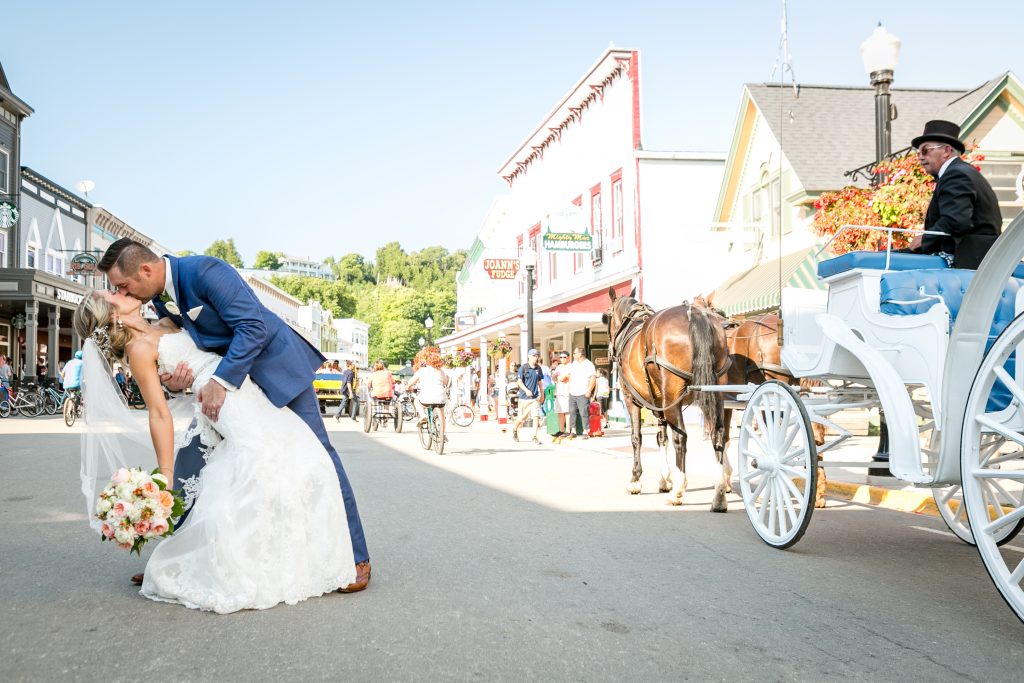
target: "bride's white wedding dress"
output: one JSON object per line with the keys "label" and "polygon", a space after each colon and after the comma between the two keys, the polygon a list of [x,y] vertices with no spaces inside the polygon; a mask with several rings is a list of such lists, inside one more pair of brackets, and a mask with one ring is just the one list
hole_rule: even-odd
{"label": "bride's white wedding dress", "polygon": [[[213,444],[206,453],[207,462],[198,481],[197,497],[183,525],[156,547],[147,565],[141,594],[153,600],[176,602],[192,608],[228,613],[243,609],[266,609],[282,602],[293,604],[347,585],[356,579],[345,509],[337,477],[328,454],[308,426],[289,409],[275,407],[252,381],[247,378],[241,387],[229,393],[213,427],[223,440],[214,435],[206,418],[199,420],[204,444]],[[158,347],[160,372],[171,371],[182,361],[193,370],[195,393],[210,379],[222,357],[199,350],[187,332],[162,335]]]}

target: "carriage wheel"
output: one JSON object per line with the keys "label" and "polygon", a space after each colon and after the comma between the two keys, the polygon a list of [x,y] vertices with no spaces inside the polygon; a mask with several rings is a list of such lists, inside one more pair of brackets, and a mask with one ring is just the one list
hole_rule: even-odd
{"label": "carriage wheel", "polygon": [[[1024,316],[1018,316],[1000,335],[985,356],[977,373],[966,405],[961,445],[962,488],[966,515],[975,542],[989,575],[1004,599],[1020,619],[1024,622],[1024,558],[1012,549],[1000,547],[1000,540],[1015,535],[1024,521],[1024,434],[1020,430],[1024,408],[1024,390],[1004,367],[1011,354],[1022,351],[1018,346],[1024,342]],[[1005,425],[995,418],[996,413],[985,413],[989,396],[996,381],[1000,381],[1012,396],[1011,406],[1016,408],[1010,424]]]}
{"label": "carriage wheel", "polygon": [[396,401],[393,410],[394,428],[397,434],[402,432],[404,422],[402,405],[400,401]]}
{"label": "carriage wheel", "polygon": [[446,440],[445,433],[445,424],[444,411],[443,407],[435,407],[431,409],[435,412],[434,427],[435,427],[434,442],[434,449],[437,455],[443,455]]}
{"label": "carriage wheel", "polygon": [[759,386],[753,393],[743,411],[737,459],[739,483],[747,514],[756,532],[766,544],[782,550],[796,543],[806,531],[813,510],[817,483],[817,454],[809,417],[796,392],[784,383],[772,380]]}
{"label": "carriage wheel", "polygon": [[371,425],[373,418],[374,409],[372,399],[363,406],[363,426],[365,434],[371,432]]}

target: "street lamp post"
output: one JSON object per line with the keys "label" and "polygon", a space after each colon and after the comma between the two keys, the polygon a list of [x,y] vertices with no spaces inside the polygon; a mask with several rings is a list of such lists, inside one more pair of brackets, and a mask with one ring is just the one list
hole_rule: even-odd
{"label": "street lamp post", "polygon": [[[880,162],[891,154],[891,123],[897,116],[896,107],[891,102],[890,89],[902,41],[882,27],[880,22],[870,36],[862,43],[860,50],[864,67],[875,90],[875,134],[876,162]],[[873,461],[878,463],[878,467],[869,468],[868,473],[874,476],[891,476],[888,466],[889,459],[887,427],[884,414],[879,415],[879,441],[877,451],[872,457]],[[879,179],[876,174],[872,183],[877,183]]]}
{"label": "street lamp post", "polygon": [[418,340],[419,345],[421,349],[425,346],[426,342],[426,340],[421,335]]}
{"label": "street lamp post", "polygon": [[[533,300],[534,278],[534,270],[536,266],[537,254],[530,248],[525,248],[521,255],[521,259],[526,272],[526,349],[535,348],[534,339],[534,313]],[[526,360],[524,355],[523,362]]]}
{"label": "street lamp post", "polygon": [[432,318],[428,315],[424,322],[424,327],[425,325],[427,339],[426,340],[427,345],[432,345],[432,340],[431,333],[433,326],[434,322]]}
{"label": "street lamp post", "polygon": [[893,79],[893,73],[898,60],[901,42],[898,38],[890,33],[880,23],[860,47],[861,55],[865,70],[868,74],[872,85],[875,89],[875,113],[876,161],[881,161],[891,153],[891,123],[897,116],[896,107],[891,103],[890,90]]}

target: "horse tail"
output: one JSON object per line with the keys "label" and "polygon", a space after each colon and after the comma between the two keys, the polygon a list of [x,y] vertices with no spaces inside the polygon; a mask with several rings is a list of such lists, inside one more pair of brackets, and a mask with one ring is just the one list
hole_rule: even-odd
{"label": "horse tail", "polygon": [[[689,307],[689,335],[692,353],[692,363],[693,385],[713,385],[717,383],[715,348],[716,328],[703,309]],[[695,401],[702,414],[705,435],[711,437],[719,425],[723,408],[723,400],[720,392],[697,392]]]}

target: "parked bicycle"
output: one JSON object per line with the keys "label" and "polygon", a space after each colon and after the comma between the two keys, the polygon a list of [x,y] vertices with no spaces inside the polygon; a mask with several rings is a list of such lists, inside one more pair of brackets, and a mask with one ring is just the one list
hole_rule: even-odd
{"label": "parked bicycle", "polygon": [[125,395],[126,400],[129,406],[136,409],[144,409],[146,405],[138,385],[132,377],[126,385]]}
{"label": "parked bicycle", "polygon": [[7,388],[7,400],[3,402],[7,407],[0,406],[0,416],[6,417],[12,412],[16,412],[27,417],[36,417],[44,411],[44,398],[35,385],[23,384],[16,389],[12,386]]}
{"label": "parked bicycle", "polygon": [[51,384],[41,389],[45,412],[50,415],[54,415],[61,410],[64,403],[68,396],[68,392],[64,390],[58,391]]}
{"label": "parked bicycle", "polygon": [[461,402],[456,404],[452,404],[445,410],[448,414],[450,421],[454,424],[461,427],[469,427],[475,419],[475,411],[472,405],[467,402]]}
{"label": "parked bicycle", "polygon": [[424,405],[426,417],[419,425],[419,438],[424,449],[430,450],[432,445],[435,452],[439,455],[443,454],[445,444],[447,440],[445,434],[445,428],[444,405]]}

